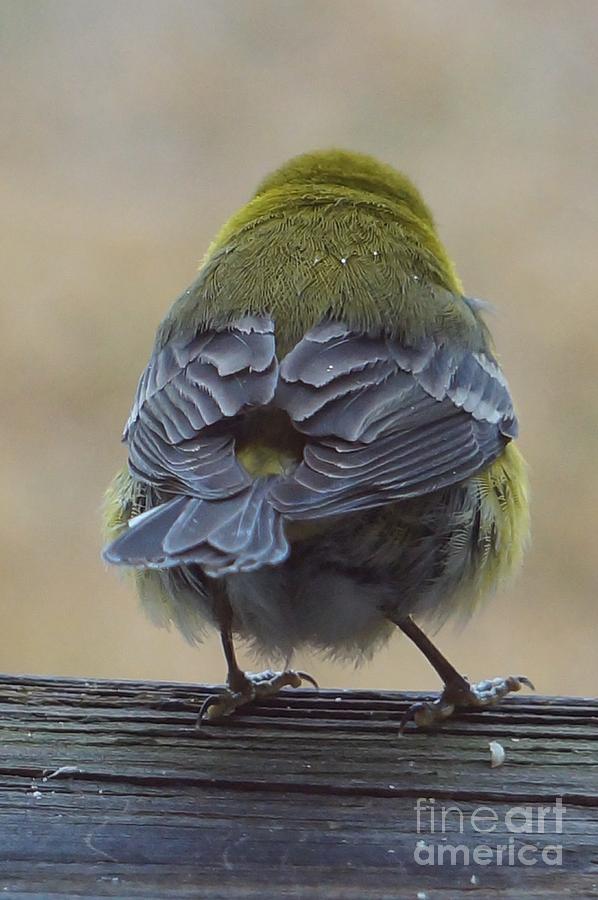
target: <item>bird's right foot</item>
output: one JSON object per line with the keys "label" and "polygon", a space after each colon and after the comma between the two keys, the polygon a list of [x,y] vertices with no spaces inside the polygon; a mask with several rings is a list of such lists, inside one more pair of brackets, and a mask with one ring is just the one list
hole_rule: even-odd
{"label": "bird's right foot", "polygon": [[482,681],[471,685],[466,678],[460,676],[447,684],[436,701],[413,704],[405,713],[400,724],[399,733],[403,733],[408,722],[412,721],[419,727],[432,727],[439,724],[449,718],[459,709],[487,709],[499,703],[507,694],[519,691],[524,685],[534,690],[534,684],[526,676],[509,676],[505,678],[499,677]]}

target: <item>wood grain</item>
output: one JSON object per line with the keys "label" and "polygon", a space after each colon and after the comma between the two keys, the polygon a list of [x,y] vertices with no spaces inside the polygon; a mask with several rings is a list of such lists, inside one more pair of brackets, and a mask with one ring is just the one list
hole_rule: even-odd
{"label": "wood grain", "polygon": [[[213,689],[205,686],[0,676],[0,895],[17,898],[92,897],[145,898],[398,898],[525,897],[598,897],[598,699],[517,696],[491,712],[461,715],[434,734],[410,730],[399,738],[397,725],[408,704],[428,695],[394,693],[296,690],[250,708],[224,723],[194,728],[198,706]],[[562,833],[555,833],[555,816],[545,814],[545,833],[537,833],[537,805],[552,807],[560,796],[564,805]],[[448,850],[443,865],[422,865],[442,844],[461,847],[452,866]],[[532,809],[533,833],[514,833],[524,820],[521,810],[508,825],[508,811],[521,806]],[[505,765],[491,769],[489,741],[498,741],[506,751]],[[562,845],[562,865],[547,865],[541,855],[547,845]],[[492,857],[486,866],[472,861],[473,849],[489,845]],[[525,864],[516,856],[523,844],[535,846],[535,864]],[[512,842],[513,866],[505,849],[499,866],[496,846]],[[417,833],[417,798],[432,798],[420,812],[421,833]],[[430,806],[434,807],[436,830],[431,834]],[[444,832],[439,819],[448,806]]]}

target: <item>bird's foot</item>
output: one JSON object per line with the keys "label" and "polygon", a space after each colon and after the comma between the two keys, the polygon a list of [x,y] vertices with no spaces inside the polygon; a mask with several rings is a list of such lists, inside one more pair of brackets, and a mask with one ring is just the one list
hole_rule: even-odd
{"label": "bird's foot", "polygon": [[209,696],[204,702],[199,712],[197,724],[201,725],[202,721],[222,718],[230,715],[238,708],[254,701],[269,697],[274,696],[284,687],[300,687],[303,681],[308,682],[318,690],[318,684],[312,677],[303,671],[289,670],[278,672],[268,670],[260,673],[242,673],[242,678],[234,687],[230,685],[221,693]]}
{"label": "bird's foot", "polygon": [[432,727],[439,724],[454,714],[456,709],[486,709],[499,703],[507,694],[518,691],[524,686],[535,689],[531,681],[526,676],[509,676],[505,678],[498,677],[471,684],[463,676],[447,684],[438,699],[432,702],[424,702],[413,704],[405,713],[400,724],[399,733],[403,733],[408,722],[413,721],[417,727]]}

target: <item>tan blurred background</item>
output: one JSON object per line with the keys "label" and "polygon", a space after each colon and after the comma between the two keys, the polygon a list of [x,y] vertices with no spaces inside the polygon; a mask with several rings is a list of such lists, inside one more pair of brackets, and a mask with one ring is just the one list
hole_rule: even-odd
{"label": "tan blurred background", "polygon": [[[445,628],[438,640],[457,665],[472,677],[525,672],[543,692],[588,694],[596,691],[598,446],[598,3],[594,0],[113,0],[3,0],[0,4],[1,175],[2,257],[0,435],[2,602],[0,666],[4,671],[218,681],[225,671],[216,639],[192,649],[175,633],[162,632],[144,621],[132,591],[101,563],[99,511],[104,487],[125,458],[118,438],[157,324],[176,295],[186,287],[213,232],[249,195],[263,174],[297,152],[334,144],[373,153],[410,173],[427,198],[469,293],[492,300],[499,309],[492,324],[518,405],[533,484],[534,544],[517,584],[497,597],[463,632]],[[399,637],[370,664],[358,670],[309,659],[299,660],[325,685],[433,689],[438,681],[416,650]]]}

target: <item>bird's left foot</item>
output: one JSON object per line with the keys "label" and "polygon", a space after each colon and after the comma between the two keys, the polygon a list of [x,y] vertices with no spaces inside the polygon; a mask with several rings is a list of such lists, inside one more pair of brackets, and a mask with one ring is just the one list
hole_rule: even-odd
{"label": "bird's left foot", "polygon": [[283,687],[300,687],[304,680],[318,689],[318,684],[312,677],[303,671],[289,670],[278,672],[268,670],[260,673],[242,673],[242,678],[239,684],[235,684],[235,689],[229,685],[222,693],[213,695],[207,698],[203,704],[198,715],[198,726],[205,720],[209,721],[229,716],[238,708],[254,701],[277,695]]}
{"label": "bird's left foot", "polygon": [[432,702],[425,702],[413,704],[404,715],[400,724],[399,733],[403,733],[408,722],[412,721],[419,727],[431,727],[439,724],[454,714],[457,709],[486,709],[499,703],[507,694],[518,691],[524,686],[535,689],[530,679],[524,676],[509,676],[505,678],[498,677],[471,684],[462,676],[448,683],[439,698]]}

